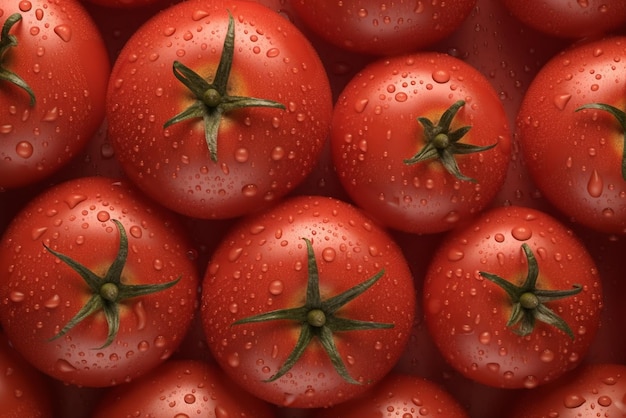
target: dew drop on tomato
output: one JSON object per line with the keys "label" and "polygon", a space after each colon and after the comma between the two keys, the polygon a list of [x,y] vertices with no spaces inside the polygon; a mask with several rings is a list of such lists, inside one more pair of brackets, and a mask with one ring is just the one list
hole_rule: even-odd
{"label": "dew drop on tomato", "polygon": [[566,408],[577,408],[584,404],[586,400],[582,395],[576,394],[569,394],[564,398],[563,403]]}

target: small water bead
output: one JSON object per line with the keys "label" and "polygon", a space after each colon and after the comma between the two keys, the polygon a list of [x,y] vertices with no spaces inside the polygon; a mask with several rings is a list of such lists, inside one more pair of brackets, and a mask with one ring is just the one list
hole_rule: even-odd
{"label": "small water bead", "polygon": [[284,285],[283,281],[279,280],[273,280],[269,285],[269,291],[271,295],[277,296],[281,294],[284,290]]}
{"label": "small water bead", "polygon": [[514,238],[520,241],[525,241],[531,238],[532,236],[532,229],[526,226],[519,226],[512,228],[511,233]]}
{"label": "small water bead", "polygon": [[564,398],[563,403],[566,408],[577,408],[584,404],[586,400],[582,395],[576,394],[569,394]]}

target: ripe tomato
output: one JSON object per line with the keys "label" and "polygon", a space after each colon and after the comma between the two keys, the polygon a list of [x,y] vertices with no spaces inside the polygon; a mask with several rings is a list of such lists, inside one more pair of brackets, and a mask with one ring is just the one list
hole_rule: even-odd
{"label": "ripe tomato", "polygon": [[567,38],[579,38],[603,35],[623,25],[626,21],[626,3],[622,0],[528,0],[524,1],[512,0],[502,0],[514,16],[526,24],[551,36]]}
{"label": "ripe tomato", "polygon": [[50,390],[51,386],[44,376],[24,359],[10,345],[4,333],[0,331],[0,405],[2,405],[2,417],[7,418],[21,418],[25,417],[40,418],[50,418],[54,417],[53,402]]}
{"label": "ripe tomato", "polygon": [[387,233],[355,207],[334,198],[299,195],[259,214],[249,216],[238,223],[215,251],[203,282],[201,312],[210,350],[228,375],[253,394],[274,404],[296,408],[308,408],[328,406],[348,399],[364,391],[384,376],[396,363],[407,343],[414,316],[416,297],[410,270],[399,247]]}
{"label": "ripe tomato", "polygon": [[623,76],[626,72],[626,37],[615,37],[602,40],[576,44],[553,57],[540,71],[529,86],[518,115],[518,132],[524,158],[528,163],[528,170],[543,195],[559,210],[574,221],[599,231],[614,234],[626,234],[626,172],[621,168],[625,165],[623,153],[625,129],[611,113],[592,108],[582,109],[583,106],[598,103],[611,105],[618,109],[626,109],[626,80]]}
{"label": "ripe tomato", "polygon": [[79,1],[50,2],[45,0],[5,1],[0,6],[0,120],[0,189],[16,188],[32,184],[45,178],[75,157],[101,125],[104,115],[104,102],[110,69],[107,51],[99,31]]}
{"label": "ripe tomato", "polygon": [[528,392],[519,398],[510,410],[509,418],[537,418],[552,417],[565,418],[594,417],[622,417],[626,415],[626,407],[624,403],[624,395],[626,391],[626,366],[622,364],[610,363],[584,365],[550,385],[539,389],[540,393],[533,391]]}
{"label": "ripe tomato", "polygon": [[292,0],[291,5],[306,25],[318,35],[344,49],[368,54],[387,55],[406,53],[427,47],[451,34],[468,16],[477,0],[456,0],[452,2],[430,2],[386,1],[374,0],[340,1]]}
{"label": "ripe tomato", "polygon": [[13,220],[0,240],[0,323],[17,350],[30,362],[45,373],[65,382],[86,386],[108,386],[128,381],[146,372],[172,354],[184,337],[197,307],[198,270],[190,255],[193,250],[175,217],[146,199],[128,184],[103,177],[92,177],[72,180],[51,188],[30,202]]}
{"label": "ripe tomato", "polygon": [[129,417],[140,417],[162,418],[199,416],[210,417],[272,418],[276,416],[273,407],[247,393],[228,379],[218,367],[199,360],[169,360],[156,369],[128,384],[111,388],[106,391],[95,408],[92,418]]}
{"label": "ripe tomato", "polygon": [[331,146],[335,165],[342,184],[353,201],[382,223],[395,229],[417,233],[431,233],[445,231],[474,216],[489,204],[504,181],[511,153],[509,125],[502,104],[491,85],[481,73],[460,60],[445,54],[428,52],[382,59],[365,67],[344,89],[335,107],[331,130]]}
{"label": "ripe tomato", "polygon": [[178,3],[150,19],[129,39],[115,63],[107,96],[107,115],[112,145],[129,178],[150,196],[179,213],[198,218],[231,218],[268,206],[297,186],[313,170],[329,131],[332,103],[328,79],[318,55],[298,29],[278,14],[255,2],[233,0],[205,3],[194,1]]}
{"label": "ripe tomato", "polygon": [[491,210],[466,227],[451,232],[431,261],[424,283],[424,309],[426,322],[435,342],[448,362],[467,377],[487,385],[508,388],[534,387],[551,381],[578,365],[584,359],[598,329],[602,302],[602,287],[594,261],[580,241],[557,220],[535,209],[516,207],[504,207]]}
{"label": "ripe tomato", "polygon": [[369,418],[390,416],[405,417],[416,417],[469,418],[468,414],[455,398],[438,385],[421,377],[392,372],[368,391],[358,397],[329,408],[320,409],[313,414],[313,418]]}

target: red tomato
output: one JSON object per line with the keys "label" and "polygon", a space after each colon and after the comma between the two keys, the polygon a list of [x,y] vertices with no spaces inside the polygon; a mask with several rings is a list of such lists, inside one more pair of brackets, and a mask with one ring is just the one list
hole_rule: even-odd
{"label": "red tomato", "polygon": [[431,233],[445,231],[473,217],[489,204],[503,183],[510,157],[510,134],[506,115],[498,96],[484,76],[472,67],[449,55],[437,53],[419,53],[380,60],[367,66],[346,86],[335,107],[331,131],[331,146],[336,169],[344,187],[354,202],[387,226],[400,230],[417,233]]}
{"label": "red tomato", "polygon": [[54,417],[53,402],[48,379],[25,360],[10,346],[6,336],[0,330],[0,405],[2,405],[2,418],[22,418],[26,417],[39,418],[50,418]]}
{"label": "red tomato", "polygon": [[276,13],[257,3],[233,0],[205,3],[190,1],[177,4],[147,21],[125,45],[114,66],[107,98],[107,114],[112,145],[129,178],[148,194],[167,207],[189,216],[201,218],[232,218],[270,205],[293,189],[310,173],[317,162],[328,133],[332,108],[331,92],[324,68],[316,52],[297,28]]}
{"label": "red tomato", "polygon": [[104,102],[110,69],[107,52],[99,31],[80,2],[73,0],[54,2],[43,0],[4,1],[0,7],[0,24],[2,28],[0,43],[0,142],[0,189],[17,188],[40,181],[59,169],[79,153],[101,124],[104,116]]}
{"label": "red tomato", "polygon": [[470,418],[468,414],[455,398],[438,385],[424,378],[405,374],[391,373],[367,392],[356,398],[328,408],[318,410],[312,417],[317,418],[374,418],[387,416],[408,417]]}
{"label": "red tomato", "polygon": [[509,388],[531,388],[551,381],[578,365],[584,359],[598,329],[602,302],[602,287],[594,261],[580,241],[556,219],[534,209],[517,207],[504,207],[491,210],[466,227],[451,232],[433,258],[426,276],[423,293],[425,318],[433,339],[448,362],[467,377],[490,386]]}
{"label": "red tomato", "polygon": [[602,35],[626,24],[626,3],[622,0],[527,0],[523,1],[515,0],[503,0],[503,2],[513,15],[526,24],[548,35],[566,38],[579,38]]}
{"label": "red tomato", "polygon": [[380,55],[390,55],[404,53],[427,47],[451,34],[463,21],[468,16],[477,0],[457,0],[449,2],[419,1],[420,2],[370,0],[342,1],[293,0],[291,6],[310,29],[325,39],[347,50]]}
{"label": "red tomato", "polygon": [[541,388],[539,393],[535,391],[527,392],[514,403],[509,418],[548,418],[552,417],[565,418],[594,417],[622,417],[626,415],[626,407],[624,403],[624,395],[626,391],[626,366],[622,364],[603,363],[583,366],[572,373],[546,387]]}
{"label": "red tomato", "polygon": [[623,168],[625,163],[623,154],[625,129],[611,113],[596,109],[580,109],[585,105],[600,103],[611,105],[619,109],[626,109],[626,80],[623,76],[626,72],[626,37],[616,37],[597,41],[577,44],[553,57],[539,72],[528,89],[518,115],[518,130],[524,158],[527,162],[529,172],[545,197],[564,214],[573,220],[596,230],[613,234],[626,234],[626,172]]}
{"label": "red tomato", "polygon": [[262,213],[245,218],[227,235],[215,252],[204,279],[201,312],[210,349],[217,361],[231,378],[255,395],[278,405],[300,408],[329,406],[348,399],[364,391],[380,379],[394,366],[406,345],[414,316],[416,298],[411,273],[400,249],[390,236],[355,207],[336,199],[324,197],[301,196],[292,198]]}
{"label": "red tomato", "polygon": [[162,418],[199,416],[208,417],[274,418],[275,414],[274,408],[244,391],[225,376],[218,367],[198,360],[169,360],[148,374],[128,384],[108,389],[94,410],[93,418],[130,417],[140,417]]}
{"label": "red tomato", "polygon": [[106,386],[128,381],[150,370],[172,354],[184,337],[197,306],[198,271],[190,255],[194,252],[175,217],[146,199],[128,184],[103,177],[93,177],[73,180],[51,188],[30,202],[13,220],[0,241],[0,323],[17,350],[30,362],[47,374],[65,382],[86,386]]}

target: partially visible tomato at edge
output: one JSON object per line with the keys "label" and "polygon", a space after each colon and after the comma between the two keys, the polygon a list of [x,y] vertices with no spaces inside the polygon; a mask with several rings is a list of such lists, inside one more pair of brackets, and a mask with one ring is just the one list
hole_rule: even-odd
{"label": "partially visible tomato at edge", "polygon": [[[21,79],[27,88],[1,77],[0,85],[0,190],[20,188],[46,179],[78,155],[100,126],[105,114],[105,95],[110,72],[110,63],[103,39],[97,27],[80,1],[72,0],[57,2],[32,0],[28,1],[3,1],[0,7],[0,27],[5,27],[16,15],[19,19],[10,26],[6,39],[2,39],[2,52],[0,56],[0,68],[3,74],[12,73]],[[15,45],[7,47],[9,37],[13,37]]]}
{"label": "partially visible tomato at edge", "polygon": [[[199,273],[194,260],[195,252],[177,217],[146,198],[128,182],[102,177],[91,177],[70,180],[53,187],[34,198],[17,214],[0,239],[0,323],[8,338],[21,355],[41,371],[65,383],[93,387],[111,386],[132,380],[155,367],[172,355],[184,339],[198,305]],[[95,310],[84,316],[80,313],[85,306],[93,306]],[[76,318],[83,318],[69,328],[65,328]],[[146,286],[162,286],[157,291]]]}

